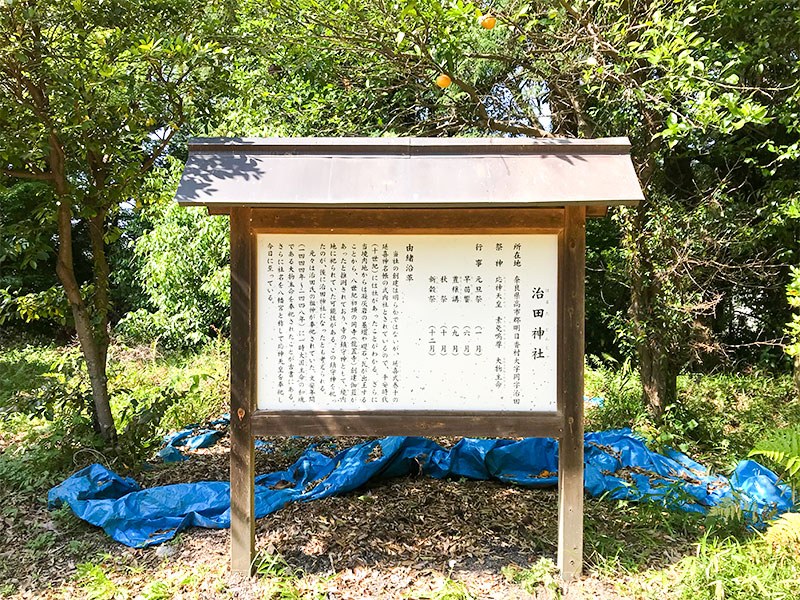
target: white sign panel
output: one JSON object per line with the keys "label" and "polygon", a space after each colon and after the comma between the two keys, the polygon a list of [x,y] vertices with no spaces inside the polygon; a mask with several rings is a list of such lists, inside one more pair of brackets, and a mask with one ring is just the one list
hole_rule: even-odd
{"label": "white sign panel", "polygon": [[262,234],[257,236],[257,408],[275,410],[440,410],[463,411],[556,411],[557,235],[384,235]]}

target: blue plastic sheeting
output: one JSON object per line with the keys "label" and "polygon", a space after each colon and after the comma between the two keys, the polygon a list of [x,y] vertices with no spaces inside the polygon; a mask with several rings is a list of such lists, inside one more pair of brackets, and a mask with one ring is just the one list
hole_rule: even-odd
{"label": "blue plastic sheeting", "polygon": [[[389,437],[349,448],[330,458],[310,448],[289,469],[256,477],[255,505],[257,518],[268,515],[290,502],[309,501],[354,490],[375,477],[393,477],[421,471],[435,478],[456,477],[498,480],[528,486],[550,486],[557,483],[558,441],[546,438],[528,438],[520,441],[465,438],[448,451],[429,439],[414,437]],[[670,508],[703,513],[708,507],[737,501],[755,523],[791,508],[791,491],[771,471],[752,461],[742,461],[731,479],[711,474],[702,466],[676,451],[666,456],[652,452],[629,429],[585,434],[585,487],[592,495],[661,503]],[[48,504],[51,509],[67,503],[79,517],[104,529],[112,538],[129,546],[141,547],[166,541],[187,527],[226,528],[230,523],[229,485],[226,481],[170,485],[141,490],[134,481],[117,475],[96,463],[83,469],[49,491]]]}
{"label": "blue plastic sheeting", "polygon": [[[178,447],[194,450],[213,446],[223,436],[225,432],[221,430],[203,428],[197,424],[191,424],[180,430],[167,435],[164,439],[164,447],[157,454],[165,463],[183,461],[189,458],[180,451]],[[218,419],[209,423],[208,426],[228,426],[230,422],[229,413],[225,413]]]}
{"label": "blue plastic sheeting", "polygon": [[266,442],[262,440],[255,440],[254,444],[256,449],[261,451],[265,453],[272,453],[274,449],[274,443],[270,442]]}
{"label": "blue plastic sheeting", "polygon": [[[178,448],[184,448],[188,450],[211,447],[224,436],[224,431],[206,428],[217,426],[227,427],[230,423],[230,413],[225,413],[218,419],[207,423],[205,427],[198,424],[191,424],[176,432],[168,434],[163,441],[164,447],[155,455],[167,463],[185,461],[190,458]],[[255,439],[255,448],[265,453],[271,453],[274,449],[274,443]],[[327,447],[332,450],[337,446],[328,442]],[[318,444],[313,444],[306,449],[314,449]],[[292,439],[302,439],[303,436],[292,436]]]}
{"label": "blue plastic sheeting", "polygon": [[585,464],[584,485],[589,493],[596,496],[604,494],[613,499],[626,499],[640,501],[657,501],[670,508],[691,512],[705,513],[708,507],[738,503],[751,524],[758,525],[771,516],[785,512],[792,508],[791,491],[788,486],[780,483],[777,475],[765,467],[753,461],[741,461],[730,479],[717,475],[711,475],[706,468],[683,454],[670,449],[663,455],[650,451],[643,441],[627,429],[585,434]]}

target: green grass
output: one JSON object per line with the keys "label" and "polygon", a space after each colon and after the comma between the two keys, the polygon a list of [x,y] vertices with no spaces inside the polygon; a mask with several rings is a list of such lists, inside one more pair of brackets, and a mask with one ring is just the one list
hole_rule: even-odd
{"label": "green grass", "polygon": [[60,355],[60,348],[53,346],[33,346],[29,345],[4,349],[0,353],[0,415],[5,407],[12,406],[15,398],[20,394],[31,393],[43,387],[47,381],[46,373],[51,370],[51,366]]}
{"label": "green grass", "polygon": [[129,595],[125,589],[116,585],[109,577],[101,565],[96,564],[89,562],[77,564],[76,578],[86,600],[114,600],[127,598]]}
{"label": "green grass", "polygon": [[43,532],[26,542],[25,548],[35,555],[39,553],[47,550],[55,544],[56,538],[55,534],[51,532]]}
{"label": "green grass", "polygon": [[118,470],[134,471],[157,451],[165,434],[188,423],[203,422],[226,411],[229,355],[227,342],[221,339],[198,352],[161,355],[148,347],[132,348],[116,345],[110,349],[108,373],[113,412],[119,434],[119,444],[113,448],[104,447],[92,426],[89,407],[91,399],[89,383],[77,347],[59,347],[44,345],[25,345],[0,350],[0,483],[11,489],[32,491],[50,488],[77,468],[98,461]]}
{"label": "green grass", "polygon": [[328,598],[328,594],[320,589],[320,584],[324,582],[324,577],[313,583],[305,580],[304,574],[301,570],[291,567],[280,554],[263,552],[259,554],[254,561],[255,573],[263,587],[263,598],[270,600],[324,600]]}
{"label": "green grass", "polygon": [[440,587],[432,592],[423,594],[415,593],[413,597],[428,600],[477,600],[475,596],[470,593],[465,583],[461,581],[454,580],[448,577]]}
{"label": "green grass", "polygon": [[587,430],[593,431],[630,427],[650,440],[655,449],[668,446],[689,454],[698,461],[724,472],[730,472],[738,461],[746,458],[756,443],[772,430],[800,422],[800,401],[789,374],[753,371],[748,373],[686,374],[678,377],[678,402],[667,409],[663,424],[656,426],[644,405],[638,373],[628,364],[610,367],[592,359],[586,371],[586,395],[604,397],[603,405],[587,409]]}
{"label": "green grass", "polygon": [[561,588],[558,578],[558,569],[551,559],[547,558],[541,558],[533,565],[526,569],[511,565],[502,570],[504,576],[515,583],[519,584],[530,594],[537,594],[537,588],[542,588],[547,591],[552,598],[557,599],[561,599]]}
{"label": "green grass", "polygon": [[170,584],[162,581],[155,581],[148,584],[141,593],[141,600],[169,600],[174,595],[173,588]]}
{"label": "green grass", "polygon": [[177,397],[164,413],[161,425],[167,432],[193,422],[203,422],[227,410],[229,355],[229,345],[227,340],[218,340],[198,352],[185,352],[160,355],[152,348],[129,348],[122,346],[113,346],[110,353],[109,384],[114,400],[113,406],[119,429],[123,429],[128,423],[131,404],[144,403],[162,393],[165,388],[177,392]]}
{"label": "green grass", "polygon": [[668,568],[631,574],[618,584],[618,590],[627,596],[656,600],[667,598],[678,600],[789,600],[800,597],[800,563],[799,558],[771,553],[760,539],[741,540],[733,537],[715,539],[711,536],[704,536],[697,545],[695,555],[684,558]]}
{"label": "green grass", "polygon": [[[6,414],[0,425],[0,441],[7,449],[0,461],[0,479],[21,490],[52,485],[67,471],[92,462],[102,462],[121,469],[133,469],[157,450],[165,433],[190,423],[202,422],[227,410],[229,346],[226,340],[218,340],[198,352],[159,354],[154,347],[111,346],[109,357],[109,385],[112,396],[112,408],[120,435],[120,444],[114,453],[103,447],[93,432],[89,415],[90,392],[78,349],[43,345],[21,345],[0,351],[0,415]],[[679,402],[668,410],[663,424],[656,428],[642,402],[638,373],[630,364],[609,366],[593,359],[586,371],[586,395],[605,397],[604,405],[587,410],[587,430],[630,427],[649,438],[655,447],[670,446],[683,451],[721,471],[729,471],[769,430],[800,421],[800,405],[789,376],[755,372],[744,374],[684,375],[679,378]]]}
{"label": "green grass", "polygon": [[[164,433],[193,422],[202,422],[226,410],[229,352],[227,342],[219,341],[196,353],[159,354],[149,347],[130,348],[118,345],[111,348],[109,373],[114,412],[122,439],[119,449],[102,448],[94,434],[84,405],[89,389],[74,348],[27,344],[0,350],[0,411],[7,409],[0,421],[0,496],[11,494],[40,503],[45,490],[79,467],[98,460],[127,475],[156,450]],[[614,588],[622,598],[697,600],[729,598],[779,600],[800,597],[800,559],[790,553],[777,553],[733,518],[717,522],[701,516],[670,511],[661,506],[588,498],[585,525],[586,576]],[[607,398],[603,406],[587,410],[587,430],[629,427],[647,436],[654,446],[667,445],[686,450],[694,458],[724,472],[745,456],[768,431],[800,422],[800,404],[789,377],[768,373],[685,375],[679,379],[679,404],[669,410],[664,425],[656,429],[641,401],[641,388],[635,368],[595,364],[585,372],[587,395]],[[83,536],[91,529],[65,509],[48,514],[58,534],[33,526],[17,542],[25,555],[35,558],[55,551],[84,562],[91,547]],[[323,598],[323,576],[305,574],[278,555],[261,555],[255,565],[265,599]],[[142,589],[126,566],[102,559],[79,564],[73,581],[81,597],[100,600],[128,597],[130,589]],[[177,597],[187,589],[229,591],[225,576],[198,561],[187,576],[174,581],[154,571],[138,597],[155,600]],[[503,571],[507,578],[527,591],[557,598],[561,592],[551,559],[543,558],[522,566],[510,565]],[[473,597],[465,583],[449,578],[425,598],[464,600]],[[19,522],[24,502],[18,500],[0,510],[0,520]],[[304,440],[289,440],[283,449],[290,454],[304,450]],[[16,585],[2,584],[0,596],[15,594]]]}

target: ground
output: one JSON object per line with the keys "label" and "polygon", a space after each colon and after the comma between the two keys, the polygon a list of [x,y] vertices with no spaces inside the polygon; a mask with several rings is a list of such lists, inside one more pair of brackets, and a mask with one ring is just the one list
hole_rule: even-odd
{"label": "ground", "polygon": [[[800,598],[800,548],[777,553],[741,524],[669,511],[658,506],[586,497],[584,577],[562,586],[554,569],[557,539],[557,490],[531,489],[492,481],[436,480],[419,475],[376,481],[347,495],[290,505],[257,522],[257,574],[251,579],[232,577],[229,572],[229,532],[191,528],[164,545],[133,550],[111,540],[104,532],[77,519],[68,508],[47,511],[46,490],[80,467],[98,461],[146,486],[228,478],[229,445],[227,436],[212,448],[193,452],[191,460],[166,465],[152,458],[159,444],[145,448],[146,464],[109,455],[105,450],[77,446],[70,407],[52,422],[34,414],[41,400],[58,399],[78,389],[63,359],[77,355],[73,348],[24,346],[0,351],[0,598],[180,600],[214,598],[393,598],[452,600],[487,598],[589,598],[610,599],[756,600]],[[797,422],[800,404],[788,381],[757,374],[688,379],[682,401],[704,432],[702,444],[685,437],[669,441],[689,441],[689,455],[727,474],[767,426]],[[162,358],[151,348],[113,348],[111,371],[118,422],[135,398],[165,399],[171,406],[158,425],[170,429],[220,415],[227,399],[227,347],[221,344],[197,354]],[[630,423],[639,393],[633,385],[622,395],[619,373],[587,372],[588,394],[606,396],[603,412],[590,411],[589,425],[605,429]],[[364,439],[270,438],[272,453],[256,452],[258,474],[285,469],[312,443],[329,455]],[[446,448],[457,442],[455,438],[436,438]],[[161,439],[163,430],[140,430]]]}
{"label": "ground", "polygon": [[[46,511],[43,498],[20,492],[3,492],[4,527],[0,536],[0,578],[11,598],[217,598],[308,597],[331,598],[520,598],[551,597],[546,584],[553,579],[547,567],[534,585],[514,581],[514,571],[528,570],[543,558],[555,560],[557,532],[557,493],[555,489],[527,489],[491,481],[435,480],[422,475],[379,481],[352,493],[308,503],[292,504],[257,522],[258,576],[252,580],[231,579],[228,573],[228,532],[191,528],[166,545],[140,549],[130,549],[109,539],[103,532],[76,519],[68,510]],[[630,559],[641,568],[664,567],[692,553],[701,530],[668,533],[668,518],[647,507],[653,522],[645,533],[640,518],[624,518],[641,507],[587,498],[587,575],[566,589],[566,598],[618,598],[614,580],[603,576],[603,566]],[[189,462],[157,465],[141,473],[137,480],[145,487],[182,481],[217,480],[227,478],[228,443],[226,438],[214,448],[197,452]],[[269,438],[275,445],[271,454],[258,453],[258,473],[286,468],[309,443],[322,442],[318,449],[332,453],[334,441],[308,438]],[[336,449],[362,440],[352,438],[336,441]],[[455,439],[438,439],[449,446]],[[618,528],[621,518],[628,527]]]}

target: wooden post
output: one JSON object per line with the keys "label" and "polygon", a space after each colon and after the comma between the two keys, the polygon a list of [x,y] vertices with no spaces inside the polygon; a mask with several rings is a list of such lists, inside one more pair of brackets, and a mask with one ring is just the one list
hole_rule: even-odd
{"label": "wooden post", "polygon": [[567,206],[565,216],[565,226],[561,241],[559,273],[559,380],[558,384],[559,406],[564,416],[564,429],[559,441],[559,507],[558,550],[557,564],[564,582],[581,576],[583,553],[583,454],[584,319],[585,265],[585,206]]}
{"label": "wooden post", "polygon": [[254,294],[252,233],[250,225],[251,213],[250,208],[232,208],[230,219],[231,305],[231,369],[230,373],[231,443],[230,487],[231,499],[231,571],[250,576],[255,549],[254,504],[254,441],[251,430],[251,415],[254,409],[254,399],[252,374],[253,352],[253,302]]}

